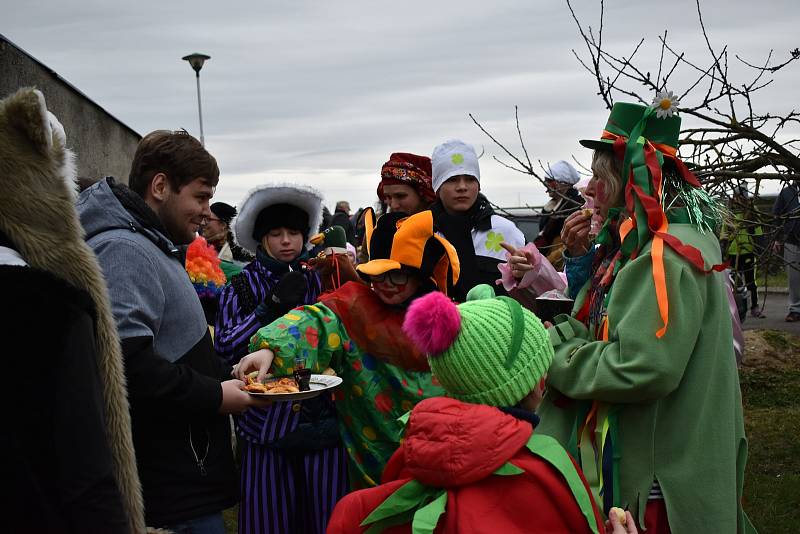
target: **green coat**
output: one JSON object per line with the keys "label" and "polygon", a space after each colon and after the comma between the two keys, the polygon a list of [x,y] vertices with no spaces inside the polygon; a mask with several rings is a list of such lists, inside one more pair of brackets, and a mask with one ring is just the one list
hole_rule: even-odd
{"label": "green coat", "polygon": [[[664,262],[669,302],[669,326],[664,336],[658,340],[654,334],[662,325],[656,301],[649,244],[638,258],[627,263],[617,274],[608,305],[609,341],[596,341],[582,322],[565,315],[558,316],[550,331],[556,350],[548,375],[549,390],[539,410],[542,422],[536,431],[551,435],[568,447],[575,442],[575,432],[592,400],[607,403],[617,413],[617,441],[614,452],[620,455],[619,470],[618,506],[627,507],[643,523],[646,502],[654,479],[659,481],[664,496],[671,530],[675,534],[743,532],[747,522],[740,505],[747,452],[740,388],[733,350],[731,318],[721,273],[701,274],[665,245]],[[701,250],[706,261],[715,264],[720,262],[719,244],[713,235],[700,233],[690,224],[671,224],[668,232]],[[580,309],[587,294],[588,282],[578,296],[574,310]]]}

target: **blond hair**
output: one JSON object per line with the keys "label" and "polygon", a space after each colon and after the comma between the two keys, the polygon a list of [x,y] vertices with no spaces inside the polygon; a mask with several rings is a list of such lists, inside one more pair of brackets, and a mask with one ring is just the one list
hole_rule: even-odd
{"label": "blond hair", "polygon": [[623,194],[623,181],[621,175],[621,163],[617,161],[614,156],[613,152],[604,150],[595,150],[592,158],[591,169],[594,175],[598,179],[603,180],[607,187],[606,192],[610,201],[609,204],[612,207],[622,205],[624,201]]}

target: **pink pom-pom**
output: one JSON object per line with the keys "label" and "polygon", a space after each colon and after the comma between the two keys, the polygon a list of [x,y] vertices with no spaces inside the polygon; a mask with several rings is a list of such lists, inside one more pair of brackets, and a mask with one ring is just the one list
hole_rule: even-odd
{"label": "pink pom-pom", "polygon": [[461,317],[457,307],[450,299],[441,292],[434,291],[413,301],[407,310],[403,325],[403,330],[408,337],[422,352],[433,355],[441,353],[451,346],[460,331]]}

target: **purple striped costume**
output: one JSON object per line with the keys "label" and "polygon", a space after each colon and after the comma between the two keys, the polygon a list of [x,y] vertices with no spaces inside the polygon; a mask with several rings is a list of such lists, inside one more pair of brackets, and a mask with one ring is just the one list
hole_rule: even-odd
{"label": "purple striped costume", "polygon": [[[319,449],[292,446],[280,448],[280,440],[297,431],[303,410],[307,412],[311,401],[307,401],[306,411],[300,402],[279,402],[266,409],[250,409],[235,421],[242,444],[241,503],[239,513],[239,532],[243,534],[280,533],[324,533],[330,516],[336,503],[347,491],[346,461],[342,445]],[[258,259],[243,268],[238,283],[226,286],[221,295],[215,333],[215,347],[219,355],[233,365],[247,354],[249,340],[262,325],[252,308],[254,304],[260,303],[288,269],[288,265],[272,260],[269,268]],[[304,303],[314,303],[321,290],[319,278],[314,272],[307,272],[308,289]],[[234,286],[248,286],[253,300],[249,303]],[[335,415],[332,398],[317,401]]]}

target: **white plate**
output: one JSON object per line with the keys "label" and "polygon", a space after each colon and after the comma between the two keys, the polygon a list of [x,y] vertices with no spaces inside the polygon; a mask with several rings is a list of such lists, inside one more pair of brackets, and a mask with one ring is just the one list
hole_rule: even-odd
{"label": "white plate", "polygon": [[307,399],[319,396],[323,392],[330,390],[338,386],[342,383],[342,378],[337,376],[324,375],[318,374],[312,374],[310,380],[310,390],[293,393],[267,393],[247,392],[252,396],[268,398],[277,402],[284,401],[290,401]]}

